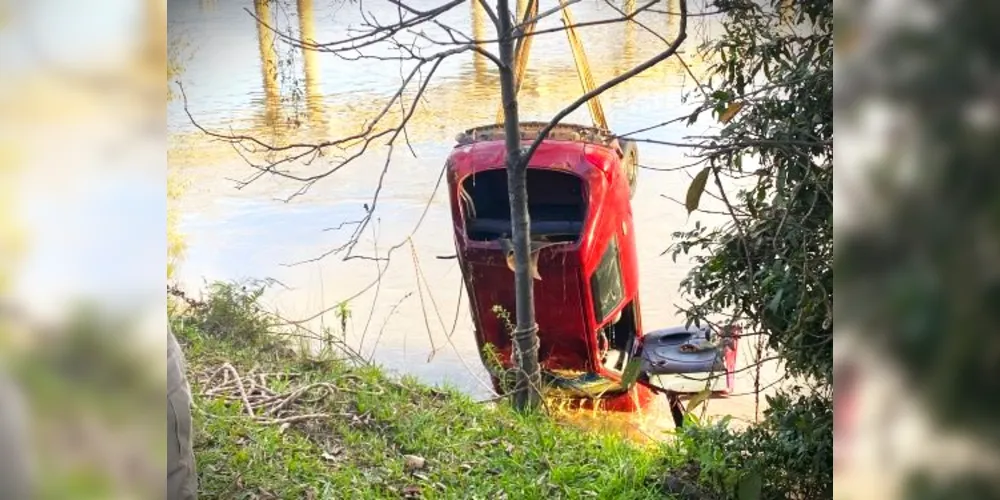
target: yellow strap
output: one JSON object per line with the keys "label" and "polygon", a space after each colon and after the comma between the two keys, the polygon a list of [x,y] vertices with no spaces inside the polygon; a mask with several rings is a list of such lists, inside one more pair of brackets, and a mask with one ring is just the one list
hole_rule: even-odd
{"label": "yellow strap", "polygon": [[[574,27],[574,22],[565,0],[559,0],[562,7],[562,20],[568,37],[580,80],[583,93],[591,92],[596,86],[583,46],[576,33]],[[592,98],[587,103],[592,115],[594,126],[606,130],[608,129],[607,122],[600,101],[596,98]]]}
{"label": "yellow strap", "polygon": [[[583,46],[574,29],[574,23],[566,0],[560,0],[562,19],[574,58],[583,93],[591,92],[596,86]],[[515,57],[514,75],[515,81],[515,96],[519,92],[523,81],[534,32],[537,23],[533,22],[524,26],[524,37]],[[608,124],[600,101],[597,97],[590,99],[587,103],[591,113],[594,126],[608,131]],[[523,24],[530,19],[538,16],[538,0],[533,1],[528,0],[530,4],[530,9],[519,1],[518,8]],[[504,119],[503,103],[501,101],[496,117],[496,124],[502,124]],[[526,12],[521,13],[522,7]]]}

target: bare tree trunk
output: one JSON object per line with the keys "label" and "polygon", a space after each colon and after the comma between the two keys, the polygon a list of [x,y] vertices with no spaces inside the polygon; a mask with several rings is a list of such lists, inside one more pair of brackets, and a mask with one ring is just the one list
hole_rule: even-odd
{"label": "bare tree trunk", "polygon": [[527,161],[521,162],[521,141],[519,127],[518,109],[513,69],[514,63],[514,39],[508,0],[498,0],[497,5],[499,52],[500,59],[503,64],[499,71],[504,114],[504,122],[507,157],[506,163],[515,263],[516,327],[513,336],[515,347],[517,370],[513,402],[516,409],[528,412],[537,408],[541,401],[540,388],[541,380],[538,361],[538,329],[535,319],[533,292],[533,281],[530,271],[529,219],[526,183]]}

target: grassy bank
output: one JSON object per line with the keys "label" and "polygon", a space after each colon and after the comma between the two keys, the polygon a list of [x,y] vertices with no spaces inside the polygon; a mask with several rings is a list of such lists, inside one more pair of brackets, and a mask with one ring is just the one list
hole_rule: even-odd
{"label": "grassy bank", "polygon": [[205,301],[171,313],[172,326],[187,356],[189,378],[195,398],[196,452],[203,498],[621,498],[664,498],[660,477],[664,468],[662,450],[642,448],[617,436],[588,433],[558,423],[542,415],[522,416],[503,404],[483,404],[451,389],[430,388],[408,378],[396,379],[371,366],[358,366],[333,356],[305,356],[275,333],[282,330],[255,307],[248,294],[237,287],[220,286]]}

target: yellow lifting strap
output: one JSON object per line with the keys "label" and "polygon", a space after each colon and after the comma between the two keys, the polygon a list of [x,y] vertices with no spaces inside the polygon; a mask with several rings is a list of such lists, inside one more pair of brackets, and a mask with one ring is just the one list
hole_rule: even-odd
{"label": "yellow lifting strap", "polygon": [[[538,0],[528,0],[529,6],[523,6],[522,1],[518,1],[518,12],[522,20],[523,34],[515,58],[514,74],[515,80],[515,95],[520,91],[523,80],[534,32],[537,21],[526,23],[538,16]],[[560,0],[562,20],[573,55],[583,93],[587,93],[596,87],[584,49],[575,31],[573,21],[566,0]],[[587,103],[591,113],[594,126],[608,131],[607,121],[599,99],[595,97],[591,99]],[[502,124],[504,118],[502,102],[500,104],[497,114],[496,124]]]}
{"label": "yellow lifting strap", "polygon": [[[574,29],[574,23],[565,0],[559,0],[562,7],[562,19],[572,51],[583,93],[591,92],[596,87],[590,67],[582,45]],[[587,103],[591,113],[594,126],[608,131],[607,121],[600,102],[597,98],[592,98]]]}

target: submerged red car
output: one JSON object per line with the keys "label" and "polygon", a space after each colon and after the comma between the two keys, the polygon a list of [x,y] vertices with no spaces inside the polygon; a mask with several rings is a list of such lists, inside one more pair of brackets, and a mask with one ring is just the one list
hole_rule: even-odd
{"label": "submerged red car", "polygon": [[[731,389],[737,337],[726,331],[723,343],[709,330],[681,327],[653,332],[644,340],[639,292],[639,271],[631,202],[636,186],[638,163],[636,143],[620,140],[605,129],[562,124],[553,129],[528,161],[527,180],[536,315],[540,342],[539,359],[548,390],[558,390],[584,403],[611,410],[633,411],[648,404],[657,392],[686,392],[657,383],[664,375],[726,373],[723,393]],[[505,370],[512,366],[512,344],[508,322],[515,317],[513,266],[510,256],[511,229],[503,125],[492,125],[471,129],[459,135],[457,144],[447,160],[447,177],[457,253],[470,302],[477,343],[487,367],[497,359]],[[621,383],[623,371],[633,357],[642,359],[640,382],[628,388]],[[522,123],[521,131],[525,147],[535,139],[545,123]],[[499,373],[493,373],[494,385],[499,385]]]}

